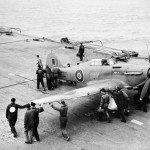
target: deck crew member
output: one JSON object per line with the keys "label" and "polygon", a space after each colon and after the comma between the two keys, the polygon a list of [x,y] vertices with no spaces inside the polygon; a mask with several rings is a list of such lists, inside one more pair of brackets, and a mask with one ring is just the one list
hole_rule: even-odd
{"label": "deck crew member", "polygon": [[32,102],[31,101],[31,105],[32,109],[31,109],[34,113],[34,125],[33,136],[35,137],[36,141],[40,141],[40,140],[37,128],[38,128],[39,122],[39,113],[43,112],[44,111],[43,106],[43,102],[40,106],[40,108],[36,108],[35,106],[36,104]]}
{"label": "deck crew member", "polygon": [[83,61],[84,51],[84,47],[82,43],[81,43],[79,48],[79,52],[77,53],[79,53],[80,61]]}
{"label": "deck crew member", "polygon": [[32,109],[29,108],[31,107],[28,107],[24,117],[24,123],[25,133],[24,131],[25,135],[25,143],[28,144],[32,144],[33,142],[33,136],[35,137],[36,141],[40,141],[39,135],[37,129],[39,122],[39,113],[44,111],[43,106],[43,104],[41,104],[40,108],[35,108],[35,103],[31,103]]}
{"label": "deck crew member", "polygon": [[121,117],[121,121],[124,122],[126,122],[126,117],[125,119],[124,111],[126,104],[126,98],[123,93],[121,89],[121,88],[118,87],[116,90],[111,93],[115,101],[118,108],[118,112],[117,112],[119,116],[117,117]]}
{"label": "deck crew member", "polygon": [[63,136],[65,140],[69,141],[70,138],[67,133],[66,128],[67,122],[68,120],[67,115],[68,107],[65,102],[66,101],[61,101],[62,106],[59,108],[55,106],[52,104],[51,103],[52,108],[60,112],[60,128]]}
{"label": "deck crew member", "polygon": [[22,109],[28,106],[26,105],[28,104],[24,105],[20,105],[15,103],[16,99],[14,97],[13,99],[12,97],[11,102],[7,107],[6,112],[6,118],[8,119],[9,125],[11,129],[12,134],[13,132],[14,137],[17,137],[17,133],[15,127],[15,126],[17,119],[18,113],[18,109]]}
{"label": "deck crew member", "polygon": [[37,89],[39,89],[39,87],[40,83],[41,83],[44,89],[44,92],[46,90],[44,85],[43,76],[44,75],[43,70],[39,64],[38,67],[38,68],[36,72],[37,76]]}
{"label": "deck crew member", "polygon": [[53,77],[53,82],[55,89],[57,87],[58,79],[58,78],[60,71],[58,67],[55,66],[57,65],[53,65],[52,71]]}
{"label": "deck crew member", "polygon": [[25,132],[24,130],[25,138],[25,143],[30,144],[32,144],[33,133],[34,125],[34,114],[35,113],[31,112],[30,105],[30,103],[27,107],[27,111],[25,112],[24,121],[24,126]]}
{"label": "deck crew member", "polygon": [[[101,95],[102,94],[101,98],[100,105],[99,109],[102,110],[104,110],[104,114],[105,114],[109,123],[111,122],[110,114],[108,108],[108,107],[110,100],[109,95],[107,94],[105,89],[103,87],[100,91]],[[99,116],[100,114],[99,118],[101,121],[101,116],[102,118],[101,113],[100,111]]]}
{"label": "deck crew member", "polygon": [[52,72],[48,65],[46,65],[46,78],[48,90],[52,90],[53,89],[52,84]]}
{"label": "deck crew member", "polygon": [[128,116],[130,112],[130,106],[129,102],[130,104],[130,99],[128,95],[123,88],[121,90],[124,96],[125,102],[125,107],[124,105],[125,110],[124,108],[125,115],[127,115]]}
{"label": "deck crew member", "polygon": [[39,57],[39,55],[35,55],[37,56],[37,64],[35,65],[40,65],[42,69],[43,67],[42,61]]}

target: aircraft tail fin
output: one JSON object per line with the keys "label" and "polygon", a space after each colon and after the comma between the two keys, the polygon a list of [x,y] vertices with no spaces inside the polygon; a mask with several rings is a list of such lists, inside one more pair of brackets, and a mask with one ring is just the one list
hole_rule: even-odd
{"label": "aircraft tail fin", "polygon": [[48,54],[46,61],[46,65],[47,65],[51,68],[53,68],[53,66],[62,67],[63,67],[62,63],[60,61],[56,56],[55,54],[51,52],[52,53]]}

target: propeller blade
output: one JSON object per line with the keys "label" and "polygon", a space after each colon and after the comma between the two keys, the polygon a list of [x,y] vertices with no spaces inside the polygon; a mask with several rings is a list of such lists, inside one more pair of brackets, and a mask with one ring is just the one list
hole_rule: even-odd
{"label": "propeller blade", "polygon": [[141,92],[140,98],[142,99],[146,96],[147,96],[150,89],[150,78],[148,78],[148,79],[145,83]]}

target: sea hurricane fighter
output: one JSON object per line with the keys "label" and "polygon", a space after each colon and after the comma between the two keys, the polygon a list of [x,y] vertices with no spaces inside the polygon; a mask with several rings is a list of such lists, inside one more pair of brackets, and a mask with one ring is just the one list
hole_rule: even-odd
{"label": "sea hurricane fighter", "polygon": [[139,65],[127,63],[117,62],[117,63],[112,59],[96,59],[73,66],[69,67],[64,67],[58,58],[52,53],[51,53],[47,56],[46,65],[48,65],[51,69],[54,65],[58,67],[59,67],[59,77],[57,77],[61,80],[71,81],[75,83],[84,83],[85,86],[82,87],[62,94],[47,97],[39,99],[32,101],[35,103],[51,103],[56,101],[65,100],[69,100],[85,96],[87,96],[99,93],[100,89],[105,88],[114,89],[117,87],[125,87],[129,89],[133,89],[133,87],[138,87],[142,85],[144,85],[144,86],[141,92],[141,98],[143,98],[147,93],[149,89],[150,81],[150,70],[149,65]]}

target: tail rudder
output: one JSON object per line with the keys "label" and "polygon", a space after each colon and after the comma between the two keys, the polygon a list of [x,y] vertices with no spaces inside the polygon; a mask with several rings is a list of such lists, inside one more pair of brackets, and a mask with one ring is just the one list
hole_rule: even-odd
{"label": "tail rudder", "polygon": [[46,61],[46,65],[47,65],[51,68],[53,68],[53,66],[62,67],[63,67],[62,63],[60,61],[56,56],[55,54],[51,53],[49,54],[48,55]]}

